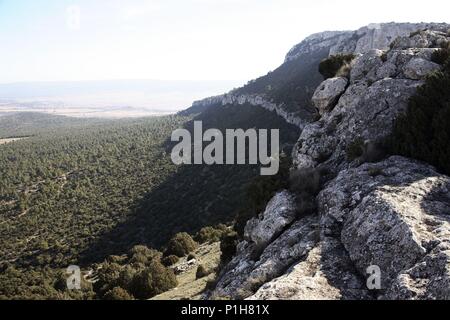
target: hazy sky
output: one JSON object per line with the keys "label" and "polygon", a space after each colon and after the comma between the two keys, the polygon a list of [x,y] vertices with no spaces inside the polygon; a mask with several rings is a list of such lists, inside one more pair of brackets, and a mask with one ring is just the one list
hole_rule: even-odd
{"label": "hazy sky", "polygon": [[448,0],[410,0],[406,1],[390,0],[351,0],[341,1],[319,0],[310,1],[290,0],[64,0],[0,0],[0,82],[127,79],[226,80],[248,80],[264,74],[278,66],[289,49],[309,34],[325,30],[355,29],[372,22],[418,22],[422,21],[449,22],[450,6]]}

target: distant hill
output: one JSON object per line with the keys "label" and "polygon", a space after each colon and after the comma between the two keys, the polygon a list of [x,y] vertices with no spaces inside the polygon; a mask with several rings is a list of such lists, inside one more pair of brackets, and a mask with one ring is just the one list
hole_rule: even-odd
{"label": "distant hill", "polygon": [[58,111],[63,108],[96,108],[100,109],[129,108],[142,109],[159,113],[175,112],[184,109],[193,101],[202,97],[226,92],[239,85],[240,81],[174,81],[152,80],[113,80],[109,81],[48,82],[29,82],[5,84],[0,84],[0,115],[4,108],[10,109],[11,105],[23,108],[37,108],[33,111]]}
{"label": "distant hill", "polygon": [[85,126],[86,125],[99,125],[110,121],[107,120],[95,119],[83,119],[70,117],[33,112],[21,112],[19,113],[14,113],[5,115],[0,117],[0,138],[18,137],[25,136],[31,136],[40,133],[53,131],[59,129],[67,129]]}

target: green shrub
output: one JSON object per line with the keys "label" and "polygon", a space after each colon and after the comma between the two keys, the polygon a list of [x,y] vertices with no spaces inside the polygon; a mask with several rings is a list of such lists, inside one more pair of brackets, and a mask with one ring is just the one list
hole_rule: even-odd
{"label": "green shrub", "polygon": [[320,169],[314,168],[307,168],[305,169],[300,169],[292,171],[289,178],[290,188],[291,192],[295,195],[296,199],[297,213],[299,216],[303,216],[315,213],[317,208],[316,203],[316,197],[318,193],[321,189],[322,181],[322,173]]}
{"label": "green shrub", "polygon": [[212,279],[208,280],[206,284],[205,289],[206,290],[208,291],[213,290],[215,289],[217,285],[217,281],[218,281],[216,277],[215,277]]}
{"label": "green shrub", "polygon": [[133,300],[133,297],[124,289],[120,287],[114,287],[114,288],[110,290],[104,295],[103,300]]}
{"label": "green shrub", "polygon": [[187,258],[188,262],[189,261],[197,259],[196,255],[192,253],[190,253]]}
{"label": "green shrub", "polygon": [[420,35],[422,32],[428,30],[426,29],[420,29],[416,31],[410,33],[409,37],[411,38],[417,35]]}
{"label": "green shrub", "polygon": [[208,226],[203,228],[195,235],[194,240],[201,244],[208,243],[212,243],[220,241],[221,238],[224,233],[228,232],[228,227],[222,224],[221,224],[216,227],[214,227]]}
{"label": "green shrub", "polygon": [[357,138],[349,144],[346,149],[347,158],[350,162],[351,161],[355,160],[360,157],[364,154],[364,140],[361,138]]}
{"label": "green shrub", "polygon": [[378,176],[383,175],[383,170],[380,168],[379,168],[373,167],[375,168],[370,168],[368,171],[369,176],[374,177]]}
{"label": "green shrub", "polygon": [[433,165],[446,174],[450,174],[450,77],[450,59],[447,59],[441,71],[432,74],[427,78],[425,83],[409,101],[407,112],[398,118],[395,124],[391,141],[391,148],[392,153],[414,158],[425,161]]}
{"label": "green shrub", "polygon": [[446,61],[448,61],[450,57],[450,42],[449,42],[442,44],[442,48],[433,52],[431,59],[432,61],[439,64],[444,65]]}
{"label": "green shrub", "polygon": [[336,55],[332,56],[322,61],[319,65],[319,71],[325,79],[332,78],[338,76],[348,77],[352,60],[356,57],[352,53],[347,55]]}
{"label": "green shrub", "polygon": [[147,246],[141,245],[135,245],[130,251],[130,255],[132,256],[136,254],[144,255],[145,256],[150,259],[156,259],[160,257],[161,253],[158,251],[154,249],[148,248]]}
{"label": "green shrub", "polygon": [[198,245],[192,238],[189,234],[184,232],[185,233],[178,233],[170,240],[164,253],[164,256],[175,255],[179,257],[185,256],[196,249]]}
{"label": "green shrub", "polygon": [[141,253],[136,253],[130,258],[129,263],[133,264],[137,263],[138,264],[146,264],[149,260],[147,256]]}
{"label": "green shrub", "polygon": [[239,239],[238,234],[235,232],[231,232],[226,235],[225,235],[221,241],[220,245],[221,253],[221,264],[224,265],[231,261],[236,252],[236,247],[238,243]]}
{"label": "green shrub", "polygon": [[167,267],[171,266],[175,264],[179,261],[179,257],[178,257],[174,255],[168,255],[170,256],[163,257],[161,261],[163,265]]}
{"label": "green shrub", "polygon": [[116,286],[117,286],[121,271],[122,271],[122,267],[115,263],[111,263],[104,262],[100,266],[96,273],[97,281],[93,285],[94,290],[100,298],[108,291]]}
{"label": "green shrub", "polygon": [[136,269],[129,265],[126,265],[120,272],[119,277],[115,282],[118,287],[119,285],[122,289],[123,288],[129,289],[133,280],[134,276],[142,269]]}
{"label": "green shrub", "polygon": [[127,256],[126,255],[120,256],[115,255],[112,255],[107,258],[107,262],[112,263],[122,264],[127,260]]}
{"label": "green shrub", "polygon": [[154,260],[150,264],[146,269],[138,273],[134,278],[131,285],[130,291],[136,298],[141,299],[148,299],[154,296],[167,291],[177,286],[178,283],[173,271],[165,267],[158,261]]}
{"label": "green shrub", "polygon": [[208,271],[207,271],[203,265],[199,265],[196,272],[196,279],[200,279],[209,275]]}
{"label": "green shrub", "polygon": [[293,193],[297,194],[306,193],[314,195],[320,191],[321,181],[321,173],[319,169],[313,168],[307,168],[305,169],[300,169],[292,171],[289,178],[290,185],[290,189]]}

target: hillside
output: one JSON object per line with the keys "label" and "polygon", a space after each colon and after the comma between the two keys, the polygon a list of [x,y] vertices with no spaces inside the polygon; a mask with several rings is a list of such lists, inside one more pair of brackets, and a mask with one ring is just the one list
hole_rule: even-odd
{"label": "hillside", "polygon": [[[205,226],[232,222],[244,201],[246,187],[259,173],[258,166],[240,166],[236,168],[229,166],[193,166],[177,167],[171,162],[169,138],[173,130],[184,126],[191,130],[193,120],[203,120],[204,127],[235,128],[277,128],[281,130],[281,139],[287,151],[292,148],[299,131],[264,109],[250,106],[243,111],[236,107],[211,109],[199,115],[108,121],[92,119],[82,120],[65,117],[36,114],[19,114],[2,117],[4,136],[27,136],[26,139],[0,145],[0,171],[2,178],[0,182],[0,231],[2,246],[0,253],[0,270],[6,271],[0,281],[0,296],[32,297],[36,294],[27,283],[33,279],[32,273],[37,273],[42,281],[54,282],[54,273],[70,264],[77,264],[89,269],[90,263],[102,261],[110,255],[126,252],[135,245],[146,245],[160,249],[177,232],[186,231],[193,234]],[[12,290],[14,281],[21,283],[19,292]]]}
{"label": "hillside", "polygon": [[[315,300],[320,299],[366,300],[375,299],[450,299],[448,236],[450,232],[450,181],[448,168],[449,118],[450,25],[429,25],[410,33],[411,29],[418,26],[387,24],[372,33],[369,47],[360,46],[360,40],[342,40],[338,48],[352,48],[352,61],[348,66],[338,57],[330,55],[329,65],[341,60],[341,69],[336,74],[319,85],[312,98],[312,102],[320,114],[320,118],[305,127],[294,149],[289,190],[279,190],[263,211],[248,222],[231,262],[221,271],[215,288],[207,294],[207,298],[248,299],[252,300],[269,299]],[[409,158],[398,155],[418,158],[427,161],[435,166]],[[297,48],[290,53],[290,59],[294,59]],[[398,36],[391,38],[392,32]]]}
{"label": "hillside", "polygon": [[[18,114],[0,117],[0,138],[27,137],[0,146],[0,298],[111,299],[365,299],[450,299],[449,250],[450,222],[449,133],[450,26],[446,24],[373,24],[355,31],[325,32],[310,36],[290,50],[281,67],[226,94],[194,102],[192,107],[174,116],[107,121],[35,114]],[[194,121],[202,120],[204,129],[279,129],[283,155],[279,175],[261,178],[257,165],[222,166],[193,165],[175,166],[170,159],[171,133],[175,128],[186,128],[192,133]],[[87,281],[79,293],[65,290],[64,268],[71,264],[81,265]],[[378,271],[380,286],[367,287],[368,270]]]}

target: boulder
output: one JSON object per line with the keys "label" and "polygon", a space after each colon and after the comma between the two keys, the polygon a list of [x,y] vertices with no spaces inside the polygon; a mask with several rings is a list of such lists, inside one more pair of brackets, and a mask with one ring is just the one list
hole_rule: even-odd
{"label": "boulder", "polygon": [[422,58],[414,58],[409,61],[405,66],[403,70],[404,75],[409,79],[418,80],[423,79],[432,72],[440,69],[440,65],[430,61],[428,61]]}
{"label": "boulder", "polygon": [[310,216],[297,221],[266,247],[261,249],[246,241],[239,243],[237,247],[237,254],[221,273],[216,287],[209,295],[210,298],[217,298],[224,297],[234,299],[244,299],[251,296],[264,284],[284,274],[285,271],[294,264],[307,258],[308,254],[316,245],[319,239],[318,222],[317,217]]}
{"label": "boulder", "polygon": [[326,80],[321,83],[315,92],[312,98],[312,102],[314,106],[318,109],[321,115],[333,109],[339,98],[345,90],[349,81],[345,78],[341,77],[337,77],[335,78],[331,78]]}
{"label": "boulder", "polygon": [[448,41],[448,37],[446,32],[444,31],[445,27],[444,25],[441,30],[437,30],[425,29],[415,31],[411,33],[407,36],[401,36],[395,39],[391,45],[392,49],[399,49],[401,50],[411,48],[433,48],[440,47],[444,42]]}
{"label": "boulder", "polygon": [[318,198],[321,216],[321,228],[327,234],[340,238],[345,248],[358,271],[364,276],[369,266],[378,266],[381,271],[381,288],[387,292],[385,299],[413,298],[419,295],[423,297],[441,299],[448,298],[450,293],[449,279],[450,273],[450,178],[435,171],[433,167],[413,160],[395,156],[377,164],[365,164],[357,168],[342,171],[320,194]]}
{"label": "boulder", "polygon": [[325,237],[313,250],[309,251],[307,258],[295,265],[282,276],[265,284],[252,296],[247,300],[362,300],[360,299],[369,300],[373,298],[366,287],[365,282],[355,271],[352,263],[342,245],[339,241],[330,237]]}
{"label": "boulder", "polygon": [[394,122],[398,115],[406,110],[409,99],[423,82],[412,80],[387,78],[376,82],[370,86],[364,81],[352,84],[341,97],[337,105],[331,112],[326,114],[318,121],[305,127],[293,151],[294,164],[299,168],[320,165],[327,166],[331,171],[336,173],[350,166],[356,166],[365,161],[370,160],[371,155],[367,153],[356,159],[349,158],[347,154],[347,148],[356,141],[360,140],[370,142],[382,141],[390,135]]}
{"label": "boulder", "polygon": [[286,226],[292,223],[295,219],[297,214],[296,211],[295,198],[292,194],[285,190],[276,194],[269,202],[264,212],[258,217],[250,220],[247,224],[244,231],[244,236],[247,241],[253,243],[257,247],[264,247],[284,230]]}

